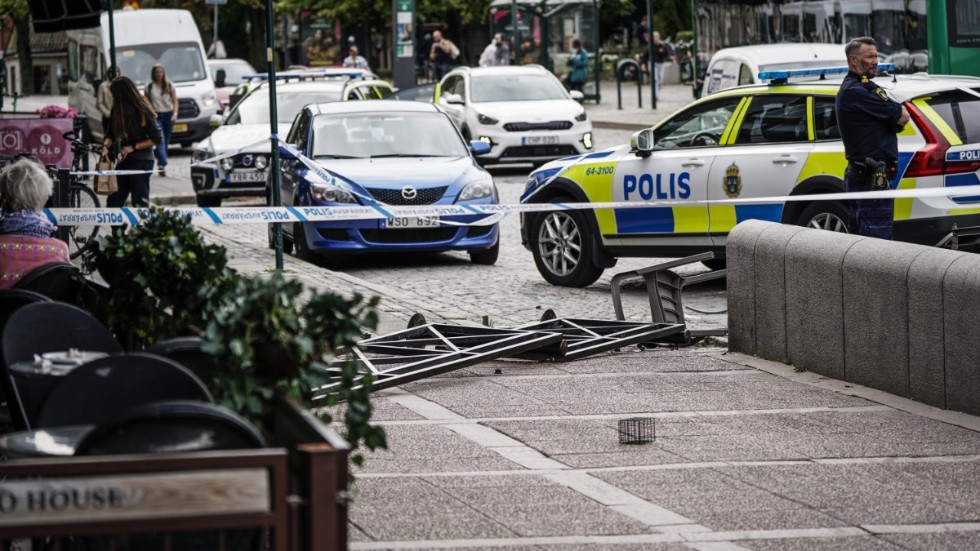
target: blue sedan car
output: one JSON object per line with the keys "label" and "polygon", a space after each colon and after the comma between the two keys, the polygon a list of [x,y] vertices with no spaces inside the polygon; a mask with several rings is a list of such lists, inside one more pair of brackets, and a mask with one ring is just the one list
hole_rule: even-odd
{"label": "blue sedan car", "polygon": [[[490,174],[476,162],[475,156],[486,153],[489,148],[483,141],[465,142],[448,116],[433,104],[388,100],[369,102],[335,102],[306,105],[296,117],[286,140],[303,158],[285,150],[281,165],[281,204],[295,206],[328,206],[361,205],[370,206],[413,205],[496,204],[498,193]],[[398,217],[368,220],[304,222],[283,226],[284,249],[302,258],[396,251],[467,251],[474,263],[490,265],[496,262],[499,250],[499,224],[481,225],[473,223],[481,219],[481,214],[447,217]],[[309,168],[312,161],[322,172]],[[325,182],[324,172],[330,176],[330,182]]]}

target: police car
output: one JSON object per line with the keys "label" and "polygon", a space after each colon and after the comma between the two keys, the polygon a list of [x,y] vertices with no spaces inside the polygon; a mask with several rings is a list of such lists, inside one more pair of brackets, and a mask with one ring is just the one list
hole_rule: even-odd
{"label": "police car", "polygon": [[[669,206],[552,211],[522,215],[522,244],[532,252],[538,271],[554,285],[587,286],[622,257],[683,256],[712,250],[722,266],[727,234],[739,221],[759,219],[845,232],[848,215],[846,203],[829,201],[775,202],[749,205],[707,204],[712,200],[842,192],[846,162],[835,115],[835,97],[841,80],[823,80],[786,84],[786,78],[804,75],[806,71],[783,71],[764,76],[774,79],[774,84],[729,88],[690,104],[653,127],[633,134],[630,144],[554,161],[529,174],[521,203],[630,202],[677,200],[679,204]],[[980,184],[980,79],[972,77],[901,75],[894,77],[879,76],[875,81],[909,109],[911,121],[898,136],[899,168],[891,187],[906,189]],[[896,199],[894,212],[895,239],[929,245],[939,244],[954,228],[980,226],[980,197],[954,198],[963,208],[938,210],[917,199]],[[843,74],[847,69],[810,70],[809,75]],[[976,248],[978,243],[960,239],[960,248]]]}
{"label": "police car", "polygon": [[[217,127],[208,139],[202,141],[194,151],[191,177],[198,205],[204,207],[218,207],[223,198],[234,197],[265,196],[268,168],[270,161],[270,117],[268,83],[265,75],[257,75],[258,84],[223,117],[216,115],[213,122]],[[284,136],[303,105],[328,101],[344,101],[382,98],[393,91],[386,81],[362,78],[361,71],[345,71],[290,73],[277,75],[277,101],[278,135]],[[221,157],[211,164],[204,162],[213,157]]]}

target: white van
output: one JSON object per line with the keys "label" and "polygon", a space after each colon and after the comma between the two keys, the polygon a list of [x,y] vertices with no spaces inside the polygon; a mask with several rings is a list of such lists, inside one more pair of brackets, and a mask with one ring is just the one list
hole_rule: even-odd
{"label": "white van", "polygon": [[[199,31],[190,11],[175,9],[130,9],[114,12],[116,62],[122,74],[136,82],[141,92],[150,79],[153,64],[162,63],[168,77],[175,84],[178,100],[178,120],[174,123],[171,142],[186,148],[210,135],[210,119],[218,110],[214,85],[205,62],[205,53]],[[103,12],[99,28],[68,31],[69,105],[88,117],[93,136],[99,140],[103,135],[100,112],[96,109],[95,95],[110,63],[110,44],[108,14]]]}
{"label": "white van", "polygon": [[839,67],[847,67],[847,62],[843,44],[812,43],[780,43],[727,48],[717,51],[710,59],[702,91],[702,96],[735,86],[759,83],[758,74],[763,71],[769,71]]}

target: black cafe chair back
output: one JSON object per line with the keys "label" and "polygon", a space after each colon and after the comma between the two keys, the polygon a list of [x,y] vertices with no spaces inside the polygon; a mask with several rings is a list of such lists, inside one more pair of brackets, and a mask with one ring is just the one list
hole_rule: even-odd
{"label": "black cafe chair back", "polygon": [[[0,434],[14,430],[22,430],[26,428],[23,423],[25,415],[22,404],[13,386],[14,382],[8,375],[5,370],[0,367]],[[9,317],[18,309],[29,304],[41,302],[50,302],[49,297],[25,289],[0,289],[0,336]],[[2,341],[0,341],[0,357],[2,357]]]}
{"label": "black cafe chair back", "polygon": [[205,353],[202,349],[203,340],[199,337],[193,336],[186,336],[167,339],[157,342],[147,348],[146,352],[172,359],[190,370],[210,388],[213,382],[212,355]]}
{"label": "black cafe chair back", "polygon": [[86,424],[100,425],[111,422],[123,412],[137,406],[164,400],[186,400],[212,402],[212,396],[204,384],[193,373],[174,361],[155,355],[143,353],[132,353],[108,356],[81,365],[69,373],[49,391],[40,408],[34,427],[39,428]]}
{"label": "black cafe chair back", "polygon": [[[194,401],[172,400],[148,403],[125,411],[111,421],[102,424],[82,438],[76,447],[75,456],[83,456],[140,453],[167,453],[266,448],[266,441],[258,430],[246,420],[235,413],[219,405]],[[178,532],[172,535],[169,548],[190,551],[225,549],[231,551],[251,551],[259,549],[262,539],[261,530],[240,529],[221,532],[211,531]],[[161,534],[125,536],[125,546],[114,537],[94,537],[84,538],[90,549],[166,549]]]}
{"label": "black cafe chair back", "polygon": [[64,352],[73,348],[78,350],[114,354],[122,351],[122,347],[108,329],[89,313],[73,305],[57,302],[37,302],[22,306],[11,313],[0,333],[0,380],[6,397],[12,430],[25,430],[34,428],[32,424],[50,385],[41,380],[16,382],[10,368],[14,363],[34,361],[34,356],[52,352]]}
{"label": "black cafe chair back", "polygon": [[42,294],[32,291],[21,289],[8,288],[0,290],[0,331],[10,316],[15,311],[23,306],[30,304],[41,302],[51,302],[50,298]]}

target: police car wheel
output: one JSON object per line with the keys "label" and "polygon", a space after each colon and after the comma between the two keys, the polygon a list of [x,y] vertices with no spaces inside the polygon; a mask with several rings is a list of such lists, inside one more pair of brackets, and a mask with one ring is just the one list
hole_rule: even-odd
{"label": "police car wheel", "polygon": [[798,225],[814,229],[820,229],[848,234],[847,223],[849,216],[847,207],[843,203],[827,201],[819,201],[810,205],[802,212],[798,221]]}
{"label": "police car wheel", "polygon": [[554,285],[576,287],[583,287],[595,282],[601,276],[603,269],[592,264],[593,249],[596,245],[583,214],[577,211],[556,211],[545,213],[535,217],[531,229],[532,251],[536,266],[545,280]]}
{"label": "police car wheel", "polygon": [[[282,249],[285,254],[291,254],[293,250],[293,243],[286,235],[285,230],[282,233]],[[274,224],[268,224],[268,243],[269,249],[275,250],[274,235]]]}
{"label": "police car wheel", "polygon": [[314,257],[307,244],[305,234],[301,223],[297,222],[293,224],[292,238],[295,255],[298,259],[306,261],[312,261]]}

